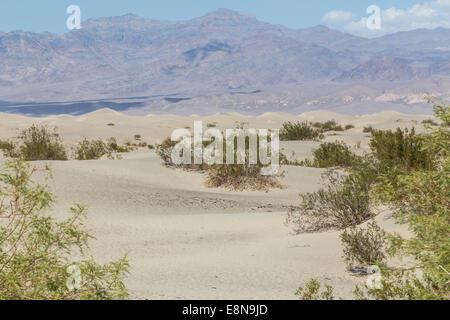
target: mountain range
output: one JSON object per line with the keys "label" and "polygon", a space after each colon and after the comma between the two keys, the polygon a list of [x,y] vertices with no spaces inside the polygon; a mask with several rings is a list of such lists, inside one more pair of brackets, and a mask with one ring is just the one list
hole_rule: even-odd
{"label": "mountain range", "polygon": [[432,30],[422,29],[397,33],[373,39],[361,38],[322,26],[296,30],[260,21],[250,15],[225,9],[220,9],[207,15],[187,21],[158,21],[142,18],[132,14],[116,17],[93,19],[84,22],[81,29],[59,34],[16,31],[0,34],[0,111],[38,115],[67,113],[78,114],[106,107],[134,114],[162,113],[189,114],[206,114],[231,111],[252,114],[259,114],[270,111],[296,112],[324,109],[347,113],[364,113],[392,109],[403,112],[418,113],[430,112],[430,107],[423,103],[422,96],[426,91],[445,99],[450,98],[450,30],[442,28]]}

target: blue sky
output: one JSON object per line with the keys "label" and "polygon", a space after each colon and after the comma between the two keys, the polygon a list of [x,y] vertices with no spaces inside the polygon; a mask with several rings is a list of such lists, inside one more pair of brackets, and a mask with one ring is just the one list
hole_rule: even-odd
{"label": "blue sky", "polygon": [[200,16],[220,8],[225,8],[245,12],[255,16],[260,20],[293,28],[303,28],[321,24],[352,33],[365,36],[375,36],[365,26],[366,9],[370,5],[376,5],[381,8],[383,19],[383,30],[377,33],[388,33],[420,27],[434,28],[439,26],[450,27],[450,0],[367,0],[347,0],[343,1],[331,0],[231,0],[224,1],[216,0],[135,0],[118,1],[113,0],[0,0],[0,31],[6,32],[14,30],[21,30],[37,32],[47,31],[59,33],[67,32],[65,23],[67,18],[66,8],[73,4],[80,6],[82,14],[82,21],[91,18],[122,15],[128,13],[133,13],[146,18],[161,20],[185,20]]}

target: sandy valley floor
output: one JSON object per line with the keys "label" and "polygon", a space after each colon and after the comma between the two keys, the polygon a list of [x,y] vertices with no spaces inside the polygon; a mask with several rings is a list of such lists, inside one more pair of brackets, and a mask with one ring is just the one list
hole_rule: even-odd
{"label": "sandy valley floor", "polygon": [[[350,297],[355,284],[366,279],[353,276],[345,271],[338,232],[295,235],[283,224],[288,207],[299,203],[298,193],[318,190],[322,169],[284,166],[285,177],[280,180],[285,189],[266,192],[234,192],[204,187],[202,174],[164,168],[155,152],[146,148],[124,155],[123,160],[110,160],[51,162],[54,176],[51,186],[58,200],[52,214],[62,218],[74,202],[85,203],[88,207],[89,227],[98,240],[91,242],[92,256],[101,261],[116,259],[128,251],[132,268],[127,283],[133,298],[146,299],[293,299],[296,288],[303,282],[315,277],[335,287],[337,296]],[[343,125],[353,124],[356,128],[327,137],[325,141],[344,140],[353,147],[361,141],[360,153],[367,149],[367,134],[362,133],[362,128],[370,124],[376,128],[421,127],[421,121],[432,116],[410,115],[388,112],[359,117],[317,112],[294,116],[279,114],[268,114],[255,118],[245,117],[235,114],[218,115],[204,118],[167,116],[130,117],[108,110],[101,110],[81,117],[61,116],[35,119],[12,115],[0,114],[0,138],[10,138],[34,122],[55,125],[69,146],[84,137],[116,137],[120,141],[133,140],[134,134],[140,134],[148,143],[159,143],[176,128],[193,127],[194,119],[203,120],[205,124],[216,122],[219,128],[234,128],[236,122],[248,122],[250,128],[278,128],[283,121],[305,120],[320,121],[335,119]],[[294,152],[298,158],[310,157],[313,149],[321,143],[303,142],[281,143],[287,154]],[[404,230],[385,213],[376,219],[388,230]]]}

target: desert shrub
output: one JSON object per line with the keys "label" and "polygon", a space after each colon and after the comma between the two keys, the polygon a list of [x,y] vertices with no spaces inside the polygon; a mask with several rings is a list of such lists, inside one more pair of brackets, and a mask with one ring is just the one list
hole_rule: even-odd
{"label": "desert shrub", "polygon": [[107,126],[115,126],[115,124],[113,123],[108,123]]}
{"label": "desert shrub", "polygon": [[56,131],[56,127],[52,130],[46,126],[42,125],[33,125],[29,128],[22,131],[19,137],[21,141],[19,151],[21,156],[27,161],[44,160],[67,160],[67,154],[60,135]]}
{"label": "desert shrub", "polygon": [[423,120],[422,123],[422,124],[427,125],[433,126],[437,126],[440,124],[436,123],[433,119],[425,119],[427,120]]}
{"label": "desert shrub", "polygon": [[297,122],[293,123],[291,122],[287,122],[283,123],[282,127],[280,130],[280,141],[291,141],[308,140],[317,141],[323,139],[322,131],[311,126],[311,124],[305,121],[306,122]]}
{"label": "desert shrub", "polygon": [[139,134],[135,134],[134,137],[134,139],[138,141],[142,139],[142,136]]}
{"label": "desert shrub", "polygon": [[370,124],[369,126],[365,126],[363,129],[363,133],[371,133],[374,129]]}
{"label": "desert shrub", "polygon": [[340,125],[334,120],[330,120],[323,123],[319,122],[315,122],[312,126],[318,129],[322,132],[335,131],[344,131],[344,130],[341,125]]}
{"label": "desert shrub", "polygon": [[18,157],[18,151],[15,143],[11,141],[8,141],[0,140],[0,149],[2,152],[4,156],[14,158]]}
{"label": "desert shrub", "polygon": [[312,279],[306,283],[304,287],[299,287],[296,292],[295,295],[299,297],[300,300],[334,300],[333,291],[333,287],[329,285],[325,285],[325,291],[320,292],[321,287],[321,283],[316,279]]}
{"label": "desert shrub", "polygon": [[99,138],[98,139],[90,140],[84,138],[78,145],[75,150],[75,160],[96,160],[106,155],[110,159],[120,159],[119,156],[114,157],[113,153],[121,153],[133,151],[133,147],[119,146],[115,138],[109,138],[106,142]]}
{"label": "desert shrub", "polygon": [[217,124],[215,123],[208,123],[207,126],[207,128],[213,128],[217,127]]}
{"label": "desert shrub", "polygon": [[378,226],[374,220],[365,227],[360,227],[352,226],[346,230],[343,231],[340,236],[343,247],[343,257],[349,268],[353,267],[355,264],[362,266],[380,265],[385,262],[386,256],[387,241],[385,232]]}
{"label": "desert shrub", "polygon": [[91,141],[86,138],[84,138],[78,145],[75,151],[75,159],[80,160],[94,160],[99,159],[107,153],[108,157],[112,157],[111,150],[108,150],[107,144],[101,139],[97,139]]}
{"label": "desert shrub", "polygon": [[350,147],[343,142],[328,142],[320,145],[320,147],[313,152],[314,155],[313,166],[321,168],[336,167],[348,167],[352,166],[355,161],[357,156],[351,151]]}
{"label": "desert shrub", "polygon": [[[0,300],[37,299],[121,299],[127,297],[127,291],[122,280],[128,272],[128,262],[125,257],[117,261],[107,263],[103,265],[97,263],[87,256],[88,240],[93,237],[84,229],[86,214],[84,207],[77,205],[71,209],[71,217],[63,221],[58,221],[44,212],[51,207],[55,199],[46,185],[36,184],[31,180],[37,169],[20,159],[7,161],[4,168],[0,172]],[[72,260],[74,256],[80,257],[78,260]]]}
{"label": "desert shrub", "polygon": [[281,186],[274,176],[268,176],[262,175],[262,170],[263,166],[259,164],[255,165],[241,164],[216,164],[208,167],[207,178],[205,184],[208,187],[220,187],[236,191],[240,191],[248,189],[251,190],[267,190],[271,188],[281,188]]}
{"label": "desert shrub", "polygon": [[388,204],[395,213],[398,222],[407,224],[412,235],[407,238],[403,238],[399,235],[390,235],[390,243],[389,252],[391,256],[410,258],[410,264],[400,268],[382,270],[382,279],[381,286],[377,288],[356,288],[355,293],[358,298],[391,299],[443,299],[448,300],[450,296],[450,234],[449,230],[450,212],[450,187],[450,107],[446,105],[435,105],[435,114],[442,122],[441,127],[435,129],[424,137],[424,149],[429,153],[435,156],[436,165],[432,167],[420,167],[397,176],[397,180],[394,185],[390,178],[383,173],[374,189],[374,194],[377,200],[384,204]]}
{"label": "desert shrub", "polygon": [[379,161],[382,169],[386,171],[395,167],[406,170],[423,168],[424,169],[431,168],[433,162],[431,156],[424,148],[423,137],[415,134],[414,128],[412,128],[410,132],[408,129],[401,130],[399,127],[395,132],[391,131],[373,130],[370,142],[370,147],[374,155]]}
{"label": "desert shrub", "polygon": [[349,124],[345,126],[345,130],[349,130],[355,128],[355,126],[351,124]]}
{"label": "desert shrub", "polygon": [[153,150],[155,149],[155,146],[150,144],[147,145],[148,149]]}
{"label": "desert shrub", "polygon": [[108,139],[106,143],[107,147],[111,152],[122,153],[126,153],[135,150],[135,148],[128,142],[123,145],[119,145],[116,139],[117,138],[112,137]]}
{"label": "desert shrub", "polygon": [[[165,139],[161,144],[157,145],[156,151],[163,161],[166,166],[173,167],[177,167],[189,170],[205,172],[206,176],[205,185],[210,188],[219,187],[239,191],[247,189],[252,190],[263,190],[267,191],[270,188],[279,188],[281,187],[276,178],[277,177],[264,175],[263,171],[268,165],[262,165],[259,159],[259,155],[255,164],[250,164],[248,160],[249,158],[249,137],[245,137],[245,163],[238,163],[237,160],[239,151],[234,144],[234,164],[227,164],[226,153],[227,146],[224,138],[223,144],[223,158],[222,164],[208,164],[204,162],[200,164],[194,164],[194,154],[192,146],[190,155],[191,163],[189,164],[184,163],[178,164],[173,163],[172,156],[173,148],[177,145],[178,141],[173,141],[169,138]],[[213,141],[203,141],[202,147],[205,148]],[[256,137],[257,145],[257,150],[259,150],[259,137]],[[237,124],[242,127],[245,124]],[[239,138],[235,137],[235,143]]]}
{"label": "desert shrub", "polygon": [[334,228],[343,229],[353,225],[358,225],[368,220],[374,216],[371,206],[371,200],[369,196],[370,189],[376,178],[376,168],[367,164],[361,165],[361,167],[353,173],[346,175],[340,174],[333,170],[328,170],[324,178],[328,181],[325,187],[316,192],[303,194],[300,195],[302,201],[299,206],[291,208],[285,222],[293,228],[295,232],[315,232]]}

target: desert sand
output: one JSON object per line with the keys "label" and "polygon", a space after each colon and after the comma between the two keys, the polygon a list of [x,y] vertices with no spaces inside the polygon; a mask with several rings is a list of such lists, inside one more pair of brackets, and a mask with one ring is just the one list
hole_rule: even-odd
{"label": "desert sand", "polygon": [[[296,235],[283,224],[288,207],[300,203],[299,193],[314,191],[320,188],[322,169],[283,166],[284,176],[280,181],[284,188],[267,192],[250,191],[240,192],[206,188],[202,174],[166,168],[152,149],[143,148],[123,155],[123,160],[65,161],[50,161],[54,177],[50,184],[58,200],[50,214],[60,218],[65,217],[73,203],[82,203],[88,206],[88,227],[97,239],[91,242],[91,255],[101,262],[116,259],[128,252],[131,265],[131,272],[126,282],[132,298],[141,299],[294,299],[297,287],[312,277],[334,286],[336,295],[345,298],[350,298],[354,285],[365,281],[364,277],[356,277],[348,273],[341,257],[342,253],[338,231]],[[394,111],[362,116],[351,116],[325,112],[311,112],[296,116],[278,113],[265,114],[258,117],[248,117],[233,113],[204,117],[195,116],[185,117],[166,115],[139,117],[129,116],[107,109],[80,116],[66,115],[36,118],[0,113],[0,139],[11,138],[35,122],[58,127],[58,131],[70,148],[83,137],[94,138],[116,137],[119,142],[132,141],[135,134],[140,134],[143,141],[153,144],[161,142],[176,128],[193,127],[194,120],[201,120],[205,123],[216,123],[219,129],[234,128],[237,123],[246,122],[248,128],[279,128],[284,121],[310,120],[322,122],[333,119],[343,125],[353,124],[355,128],[344,132],[328,133],[325,141],[344,140],[360,154],[368,149],[368,135],[362,132],[363,127],[369,125],[379,129],[390,129],[415,126],[420,131],[424,130],[421,120],[433,118],[428,115],[405,115]],[[299,159],[310,157],[318,142],[282,142],[283,152]],[[405,232],[404,226],[395,224],[388,211],[376,217],[381,226],[389,231]]]}

